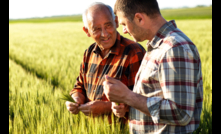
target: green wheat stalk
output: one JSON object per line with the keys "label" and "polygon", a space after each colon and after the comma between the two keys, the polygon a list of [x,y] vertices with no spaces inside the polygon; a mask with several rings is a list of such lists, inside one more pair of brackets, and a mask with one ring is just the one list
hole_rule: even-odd
{"label": "green wheat stalk", "polygon": [[69,101],[75,103],[76,103],[73,98],[72,98],[70,94],[66,93],[62,93],[60,99],[61,99],[65,101]]}

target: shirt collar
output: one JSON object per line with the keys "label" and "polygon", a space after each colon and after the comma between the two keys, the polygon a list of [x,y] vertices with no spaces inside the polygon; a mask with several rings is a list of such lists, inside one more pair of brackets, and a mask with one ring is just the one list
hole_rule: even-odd
{"label": "shirt collar", "polygon": [[[111,48],[109,52],[109,53],[117,55],[120,53],[120,45],[121,37],[119,33],[117,31],[117,37],[115,43]],[[97,43],[96,43],[94,48],[93,51],[95,53],[100,54],[101,52],[101,51]]]}
{"label": "shirt collar", "polygon": [[147,48],[149,45],[153,48],[156,48],[160,46],[158,45],[160,45],[162,41],[168,33],[177,28],[175,21],[176,20],[172,20],[166,23],[160,28],[155,36],[152,40],[147,43]]}

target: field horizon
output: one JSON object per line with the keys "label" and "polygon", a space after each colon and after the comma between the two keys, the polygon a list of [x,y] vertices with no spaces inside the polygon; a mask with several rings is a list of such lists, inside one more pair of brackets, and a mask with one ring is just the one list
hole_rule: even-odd
{"label": "field horizon", "polygon": [[[167,9],[162,9],[161,12],[162,16],[167,20],[175,19],[175,20],[194,19],[212,19],[212,6],[201,6],[203,7],[198,6],[198,7],[189,8],[185,8]],[[82,18],[81,14],[77,14],[75,15],[63,15],[44,17],[29,18],[19,19],[9,19],[9,24],[14,23],[40,23],[63,22],[82,22]]]}

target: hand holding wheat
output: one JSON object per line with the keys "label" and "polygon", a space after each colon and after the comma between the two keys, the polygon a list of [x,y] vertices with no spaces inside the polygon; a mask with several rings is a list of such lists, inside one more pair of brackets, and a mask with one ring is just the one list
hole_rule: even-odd
{"label": "hand holding wheat", "polygon": [[77,103],[69,94],[63,94],[65,93],[62,94],[60,99],[67,101],[66,102],[67,109],[73,114],[78,114],[79,112],[78,107],[81,105]]}

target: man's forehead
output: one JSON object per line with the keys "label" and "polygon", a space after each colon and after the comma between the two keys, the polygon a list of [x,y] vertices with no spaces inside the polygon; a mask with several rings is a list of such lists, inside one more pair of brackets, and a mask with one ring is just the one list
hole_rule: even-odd
{"label": "man's forehead", "polygon": [[121,11],[117,11],[116,14],[118,17],[118,18],[123,19],[127,19],[127,18],[123,12]]}
{"label": "man's forehead", "polygon": [[94,6],[88,9],[88,13],[86,14],[89,14],[91,16],[95,16],[101,13],[106,13],[108,16],[110,13],[107,7],[103,6],[99,6],[97,5],[95,6]]}
{"label": "man's forehead", "polygon": [[128,20],[124,13],[120,11],[117,11],[116,14],[118,17],[119,23],[123,22]]}
{"label": "man's forehead", "polygon": [[108,9],[103,7],[104,8],[90,8],[87,13],[87,18],[88,18],[92,19],[97,17],[98,16],[102,14],[104,14],[104,16],[108,16],[111,15]]}
{"label": "man's forehead", "polygon": [[113,23],[113,19],[110,13],[107,13],[107,11],[103,10],[99,11],[97,11],[93,12],[95,11],[88,12],[87,16],[87,20],[89,25],[97,25],[95,24],[103,22],[106,23],[111,23],[109,22]]}

